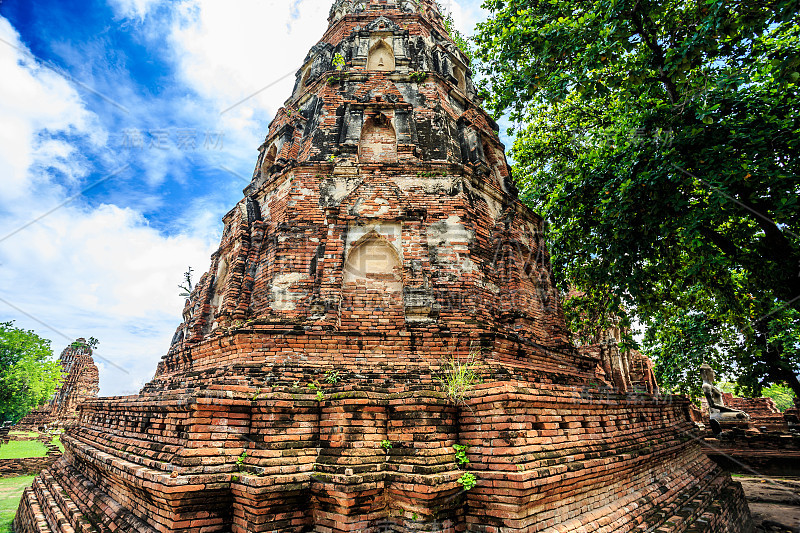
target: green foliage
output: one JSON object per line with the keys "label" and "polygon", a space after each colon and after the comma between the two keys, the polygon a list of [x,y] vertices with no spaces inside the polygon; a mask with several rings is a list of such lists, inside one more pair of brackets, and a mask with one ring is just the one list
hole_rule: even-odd
{"label": "green foliage", "polygon": [[53,359],[49,340],[39,337],[32,331],[27,331],[14,327],[13,322],[0,323],[0,421],[10,420],[16,423],[32,410],[50,399],[53,395],[62,378],[62,370],[60,364]]}
{"label": "green foliage", "polygon": [[388,450],[392,449],[392,442],[389,440],[385,439],[381,441],[381,446],[384,450],[388,451]]}
{"label": "green foliage", "polygon": [[337,384],[340,380],[340,375],[338,371],[331,370],[326,372],[326,377],[325,379],[327,383],[332,384]]}
{"label": "green foliage", "polygon": [[463,403],[467,392],[472,389],[475,385],[481,382],[478,372],[477,351],[472,351],[468,357],[464,360],[453,357],[443,363],[443,369],[437,377],[444,392],[450,399],[456,403]]}
{"label": "green foliage", "polygon": [[455,444],[453,447],[455,451],[455,458],[457,463],[461,466],[469,464],[469,460],[466,454],[467,450],[469,449],[469,445],[464,445]]}
{"label": "green foliage", "polygon": [[410,72],[409,76],[411,80],[412,81],[416,83],[421,83],[425,81],[427,79],[428,75],[425,71],[421,71]]}
{"label": "green foliage", "polygon": [[[596,309],[595,323],[616,315],[645,326],[645,351],[656,360],[657,370],[668,388],[695,393],[700,380],[694,369],[704,360],[731,376],[747,395],[759,395],[763,385],[783,382],[800,393],[800,208],[800,161],[797,157],[800,109],[800,13],[797,0],[664,0],[591,0],[586,2],[515,0],[486,0],[491,18],[480,26],[475,40],[484,75],[483,88],[496,115],[507,111],[517,124],[513,155],[521,197],[550,222],[549,244],[555,274],[563,292],[570,286],[587,294],[572,309]],[[574,324],[581,312],[570,313]],[[576,323],[579,335],[588,332]]]}
{"label": "green foliage", "polygon": [[313,391],[316,391],[315,398],[318,402],[322,402],[325,398],[325,396],[321,386],[318,381],[313,381],[315,382],[309,383],[308,388]]}
{"label": "green foliage", "polygon": [[772,398],[780,411],[783,412],[794,407],[794,400],[796,397],[793,391],[784,384],[774,384],[769,387],[763,389],[762,393],[764,397]]}
{"label": "green foliage", "polygon": [[462,486],[465,491],[469,491],[477,485],[477,479],[475,475],[469,472],[464,472],[461,476],[457,481]]}
{"label": "green foliage", "polygon": [[247,452],[245,451],[237,458],[236,463],[237,469],[242,472],[247,456]]}
{"label": "green foliage", "polygon": [[439,176],[446,177],[447,175],[447,171],[443,170],[444,171],[418,171],[416,175],[419,177],[435,177]]}
{"label": "green foliage", "polygon": [[343,72],[339,74],[334,74],[328,77],[327,82],[328,86],[334,86],[340,83],[349,79],[349,75],[347,72]]}
{"label": "green foliage", "polygon": [[701,388],[702,382],[699,368],[705,361],[713,368],[719,380],[730,377],[734,374],[733,360],[726,356],[739,354],[740,348],[736,330],[717,320],[712,319],[706,313],[696,312],[685,314],[675,308],[671,313],[657,313],[649,320],[642,344],[643,351],[655,361],[655,372],[658,383],[666,390],[679,394],[688,394],[692,399],[702,396]]}
{"label": "green foliage", "polygon": [[[597,341],[598,332],[604,331],[611,327],[619,326],[623,332],[629,332],[631,325],[626,316],[622,315],[621,320],[617,312],[621,304],[620,298],[615,295],[609,286],[599,284],[588,288],[580,294],[565,294],[563,306],[566,320],[572,330],[577,335],[579,344],[591,344]],[[624,341],[628,344],[631,340],[629,335]]]}
{"label": "green foliage", "polygon": [[336,71],[340,71],[344,70],[346,66],[346,62],[344,58],[341,54],[337,53],[332,60],[332,64]]}

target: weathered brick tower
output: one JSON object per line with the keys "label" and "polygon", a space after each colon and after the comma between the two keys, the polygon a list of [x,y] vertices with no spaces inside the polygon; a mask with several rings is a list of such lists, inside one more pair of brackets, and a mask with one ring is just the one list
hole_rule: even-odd
{"label": "weathered brick tower", "polygon": [[[495,124],[479,106],[465,57],[448,38],[433,0],[338,0],[331,11],[329,29],[298,71],[295,92],[273,120],[245,198],[226,216],[223,242],[190,298],[171,349],[140,396],[101,399],[84,405],[78,426],[65,435],[66,455],[26,492],[16,522],[17,531],[342,532],[412,531],[481,532],[750,532],[748,513],[740,488],[707,459],[693,439],[685,399],[630,395],[596,389],[598,359],[578,353],[569,340],[542,239],[542,220],[517,200]],[[445,362],[472,356],[483,379],[458,402],[442,393],[438,378],[454,370]],[[468,465],[457,465],[453,444],[468,445]],[[458,482],[466,470],[475,475],[476,487]]]}
{"label": "weathered brick tower", "polygon": [[35,430],[47,427],[64,427],[72,424],[78,420],[78,405],[86,400],[96,398],[99,391],[99,376],[98,369],[92,357],[92,349],[85,339],[79,338],[64,349],[58,359],[63,371],[64,378],[61,384],[57,389],[53,398],[50,402],[35,410],[18,422],[14,429],[19,430],[31,429]]}

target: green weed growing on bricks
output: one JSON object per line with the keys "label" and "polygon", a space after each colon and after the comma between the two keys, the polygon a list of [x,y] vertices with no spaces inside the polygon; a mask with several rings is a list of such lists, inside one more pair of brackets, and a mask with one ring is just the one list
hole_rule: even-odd
{"label": "green weed growing on bricks", "polygon": [[454,444],[453,447],[455,451],[455,456],[456,462],[460,465],[465,465],[470,462],[466,454],[467,450],[469,449],[469,445],[464,445]]}
{"label": "green weed growing on bricks", "polygon": [[464,472],[461,477],[456,481],[461,485],[465,491],[469,491],[477,485],[477,479],[475,475],[469,472]]}
{"label": "green weed growing on bricks", "polygon": [[463,359],[453,356],[444,362],[440,373],[437,377],[444,393],[455,403],[463,403],[467,392],[471,390],[475,385],[481,383],[481,379],[478,373],[478,357],[480,352],[478,348],[471,347],[469,355]]}

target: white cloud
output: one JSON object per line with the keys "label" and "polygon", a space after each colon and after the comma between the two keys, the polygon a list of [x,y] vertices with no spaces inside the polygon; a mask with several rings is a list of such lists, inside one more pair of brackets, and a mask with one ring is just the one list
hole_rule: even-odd
{"label": "white cloud", "polygon": [[[294,82],[294,73],[300,66],[309,49],[321,38],[327,27],[328,2],[317,0],[271,0],[208,1],[188,0],[181,3],[180,16],[174,23],[172,37],[175,53],[184,77],[198,92],[219,105],[218,111],[222,111],[269,85],[275,84],[227,113],[234,120],[248,120],[261,109],[273,114],[290,95]],[[289,78],[275,82],[289,73]]]}
{"label": "white cloud", "polygon": [[[0,46],[0,66],[3,82],[0,86],[0,116],[4,117],[0,123],[0,175],[4,181],[0,191],[0,199],[8,201],[29,193],[35,179],[26,172],[36,158],[37,148],[41,148],[36,138],[37,133],[46,130],[54,131],[75,129],[90,132],[95,124],[94,117],[83,108],[79,95],[63,78],[52,71],[38,65],[24,49],[17,34],[5,18],[0,17],[0,37],[4,42]],[[70,147],[51,143],[55,158],[61,163],[69,157]],[[63,168],[67,173],[72,171],[67,168]]]}
{"label": "white cloud", "polygon": [[123,18],[133,18],[144,19],[147,13],[153,5],[154,5],[160,0],[110,0],[110,4],[117,16]]}
{"label": "white cloud", "polygon": [[443,14],[452,13],[454,25],[465,36],[470,36],[474,35],[475,27],[477,23],[487,19],[489,12],[481,6],[480,0],[446,0],[441,3],[443,10]]}
{"label": "white cloud", "polygon": [[[244,176],[251,174],[257,155],[256,150],[266,136],[269,122],[291,93],[295,81],[294,77],[308,51],[322,36],[327,27],[327,19],[330,3],[325,0],[236,0],[108,0],[116,15],[135,22],[137,37],[149,48],[156,51],[174,65],[175,76],[170,80],[186,89],[186,99],[172,102],[170,113],[183,117],[186,123],[201,126],[203,131],[224,135],[224,151],[204,154],[211,167],[225,166]],[[148,184],[156,185],[166,178],[175,154],[154,153],[152,158],[144,162]]]}
{"label": "white cloud", "polygon": [[[167,236],[152,227],[139,212],[109,204],[89,207],[79,194],[82,188],[103,177],[90,173],[92,165],[82,157],[83,147],[101,148],[108,137],[94,114],[88,111],[79,94],[67,80],[32,59],[9,22],[0,16],[0,37],[18,48],[1,45],[0,56],[0,136],[0,299],[0,321],[15,319],[19,326],[32,329],[51,340],[56,354],[73,338],[93,336],[101,340],[98,361],[101,371],[101,394],[134,393],[153,373],[160,357],[165,353],[183,307],[177,286],[188,265],[201,272],[208,268],[209,255],[218,242],[219,215],[202,214],[203,205],[196,209],[197,220],[183,233]],[[13,235],[5,237],[51,209],[51,213]],[[73,201],[65,203],[72,195],[78,195]],[[225,212],[219,205],[216,212]]]}
{"label": "white cloud", "polygon": [[173,58],[179,75],[208,105],[214,124],[208,126],[224,133],[226,147],[224,165],[246,175],[251,172],[257,155],[256,150],[266,135],[269,122],[291,93],[295,82],[294,74],[300,67],[309,50],[321,37],[327,28],[328,2],[316,0],[271,0],[239,0],[235,2],[224,0],[183,0],[171,22],[169,41]]}

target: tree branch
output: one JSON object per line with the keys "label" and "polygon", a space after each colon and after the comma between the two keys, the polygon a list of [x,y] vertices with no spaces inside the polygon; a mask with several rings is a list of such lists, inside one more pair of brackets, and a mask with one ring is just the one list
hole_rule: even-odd
{"label": "tree branch", "polygon": [[670,100],[670,103],[674,105],[678,99],[678,91],[676,86],[672,80],[665,74],[664,68],[666,63],[664,50],[658,43],[657,36],[647,32],[645,28],[645,17],[640,8],[642,1],[638,0],[631,11],[631,18],[637,32],[641,37],[643,41],[653,53],[655,65],[659,74],[658,80],[663,84]]}

